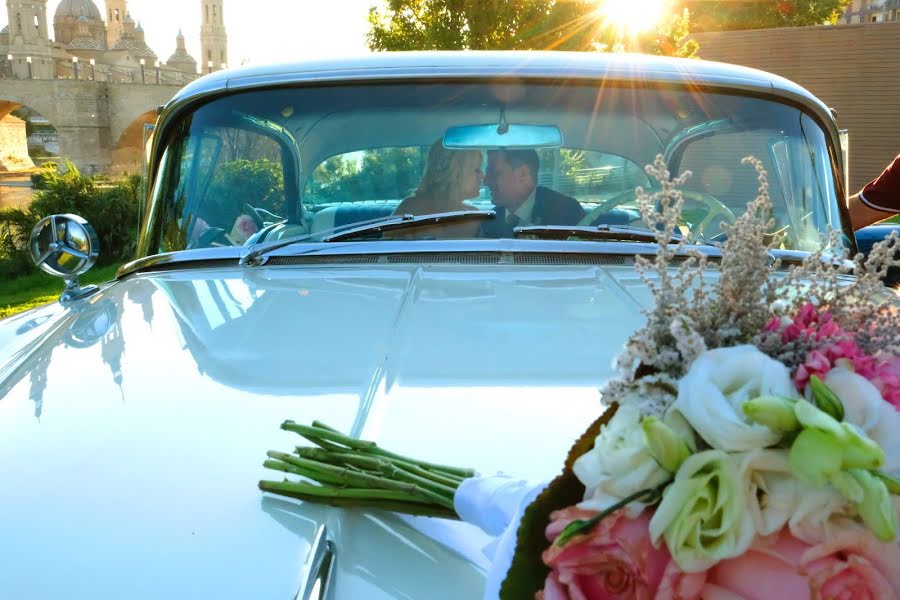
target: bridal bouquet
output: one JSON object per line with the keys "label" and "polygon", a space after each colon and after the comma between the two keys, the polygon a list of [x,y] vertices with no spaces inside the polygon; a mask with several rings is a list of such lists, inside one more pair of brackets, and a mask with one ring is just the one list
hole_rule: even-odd
{"label": "bridal bouquet", "polygon": [[728,231],[718,264],[692,248],[687,235],[671,246],[684,202],[680,190],[689,174],[672,179],[660,158],[647,171],[662,184],[654,195],[637,190],[643,219],[660,240],[655,260],[638,259],[638,268],[655,297],[644,328],[632,335],[617,362],[619,374],[601,390],[609,409],[573,447],[562,474],[546,487],[534,489],[458,469],[418,462],[383,451],[372,443],[321,435],[329,430],[291,427],[321,447],[317,450],[298,449],[298,455],[271,454],[268,466],[304,476],[318,483],[260,482],[263,490],[344,506],[348,497],[393,510],[463,518],[507,539],[508,556],[497,555],[497,589],[488,588],[488,596],[552,600],[621,598],[717,600],[799,598],[875,599],[900,597],[900,546],[897,541],[900,477],[900,321],[879,280],[896,261],[896,236],[875,247],[867,260],[846,261],[840,236],[833,234],[800,264],[785,268],[771,256],[776,245],[765,173],[756,161],[761,193]]}

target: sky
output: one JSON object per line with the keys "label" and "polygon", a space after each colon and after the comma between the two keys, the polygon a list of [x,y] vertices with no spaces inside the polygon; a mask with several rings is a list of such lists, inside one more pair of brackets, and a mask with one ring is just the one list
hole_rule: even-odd
{"label": "sky", "polygon": [[[224,8],[229,47],[229,62],[233,67],[245,61],[255,64],[277,61],[309,59],[353,55],[366,52],[365,35],[368,30],[367,14],[370,6],[380,0],[225,0]],[[162,61],[167,59],[175,50],[175,40],[179,27],[184,31],[189,54],[200,60],[200,42],[201,0],[128,0],[128,9],[136,21],[140,21],[146,33],[146,40]],[[49,0],[47,4],[49,25],[51,32],[53,16],[61,0]],[[7,24],[8,16],[4,8],[0,6],[0,28]],[[94,0],[102,14],[106,14],[104,0]]]}

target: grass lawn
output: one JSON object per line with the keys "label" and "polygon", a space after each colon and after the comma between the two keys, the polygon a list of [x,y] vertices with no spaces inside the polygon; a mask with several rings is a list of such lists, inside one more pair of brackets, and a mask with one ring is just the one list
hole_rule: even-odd
{"label": "grass lawn", "polygon": [[[53,277],[36,269],[35,273],[5,282],[0,286],[0,319],[46,304],[54,302],[58,299],[64,288],[64,283],[62,279]],[[105,282],[114,278],[116,271],[120,265],[112,265],[93,269],[80,278],[82,284],[93,284]]]}

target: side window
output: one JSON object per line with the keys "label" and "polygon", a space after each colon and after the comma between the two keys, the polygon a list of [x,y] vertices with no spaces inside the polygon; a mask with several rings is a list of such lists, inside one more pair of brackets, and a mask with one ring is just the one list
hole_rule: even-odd
{"label": "side window", "polygon": [[169,251],[192,247],[242,245],[251,236],[268,223],[280,220],[285,212],[285,191],[283,161],[280,147],[274,139],[247,129],[221,127],[210,127],[201,132],[193,133],[186,139],[181,152],[177,181],[171,183],[173,207],[180,216],[178,220],[180,232],[169,232],[164,234],[162,251]]}
{"label": "side window", "polygon": [[[757,130],[755,131],[727,132],[719,133],[690,142],[685,149],[677,171],[691,170],[692,176],[686,185],[687,189],[711,195],[731,209],[737,215],[742,214],[747,205],[757,194],[758,187],[757,174],[751,166],[742,165],[742,158],[752,155],[761,160],[768,173],[775,173],[768,144],[780,134],[771,130]],[[769,190],[774,204],[783,207],[785,199],[782,189],[778,186],[771,186]]]}
{"label": "side window", "polygon": [[[773,204],[774,232],[785,234],[784,247],[795,249],[807,249],[818,244],[817,226],[826,226],[815,222],[816,215],[826,215],[828,211],[818,207],[821,195],[814,184],[818,179],[810,174],[809,151],[801,141],[770,128],[737,132],[720,133],[691,142],[684,151],[679,171],[690,170],[693,176],[686,185],[687,189],[711,196],[729,208],[736,217],[745,212],[747,204],[757,196],[759,185],[756,171],[750,166],[741,164],[743,157],[752,156],[760,160],[768,175],[769,184],[768,191]],[[703,210],[688,204],[684,212]],[[692,217],[689,213],[686,220],[702,219],[702,215]]]}
{"label": "side window", "polygon": [[276,140],[257,133],[240,129],[212,130],[222,141],[222,148],[218,160],[212,166],[207,202],[211,206],[217,206],[227,214],[244,209],[245,205],[277,214],[283,213],[285,200],[284,175],[281,150]]}
{"label": "side window", "polygon": [[320,163],[311,173],[304,189],[303,202],[305,207],[314,211],[328,205],[357,202],[396,204],[414,191],[424,171],[429,148],[416,146],[371,149],[334,156]]}
{"label": "side window", "polygon": [[633,192],[636,187],[641,186],[647,187],[649,182],[642,168],[629,159],[615,155],[585,150],[565,149],[539,151],[541,166],[539,174],[539,184],[574,197],[586,205],[598,204],[609,199],[627,192]]}

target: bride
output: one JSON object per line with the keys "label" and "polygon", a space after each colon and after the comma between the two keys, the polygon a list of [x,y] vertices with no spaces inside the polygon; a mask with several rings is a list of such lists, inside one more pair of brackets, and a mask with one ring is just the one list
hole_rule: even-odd
{"label": "bride", "polygon": [[[443,147],[442,140],[438,140],[430,149],[425,169],[417,188],[412,195],[401,202],[393,212],[397,215],[422,215],[457,211],[476,210],[478,209],[464,200],[479,197],[483,176],[483,154],[476,150],[449,150]],[[454,239],[475,237],[481,223],[473,222],[448,226],[440,225],[417,231],[416,238],[421,237],[422,231],[426,231],[425,237],[454,238]]]}

